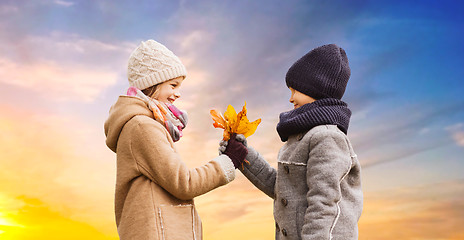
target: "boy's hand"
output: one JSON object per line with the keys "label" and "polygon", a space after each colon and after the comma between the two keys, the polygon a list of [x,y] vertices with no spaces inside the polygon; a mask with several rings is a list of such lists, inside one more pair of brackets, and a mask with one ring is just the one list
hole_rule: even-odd
{"label": "boy's hand", "polygon": [[[236,135],[235,139],[240,142],[246,147],[248,147],[246,137],[242,134],[234,134],[232,135]],[[228,141],[221,140],[219,144],[219,155],[224,154],[224,150],[225,151],[228,144]]]}
{"label": "boy's hand", "polygon": [[222,152],[226,155],[231,159],[235,167],[236,168],[237,168],[241,166],[243,167],[243,163],[248,161],[246,161],[245,157],[246,158],[248,151],[243,142],[239,142],[236,138],[236,134],[231,134],[231,139],[227,142],[227,146],[225,146],[225,150]]}

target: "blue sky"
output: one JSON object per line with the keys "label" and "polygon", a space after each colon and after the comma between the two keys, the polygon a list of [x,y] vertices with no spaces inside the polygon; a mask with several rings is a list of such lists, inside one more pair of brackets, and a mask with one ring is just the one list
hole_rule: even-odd
{"label": "blue sky", "polygon": [[[47,197],[24,189],[34,186],[34,176],[45,181],[58,181],[60,192],[76,194],[83,205],[90,209],[86,216],[104,209],[102,226],[82,216],[78,219],[114,235],[111,209],[114,179],[114,156],[104,145],[103,125],[111,105],[127,87],[126,71],[128,55],[142,40],[154,39],[164,44],[181,58],[190,73],[183,85],[179,106],[189,112],[190,121],[185,138],[178,146],[187,163],[194,167],[215,156],[221,132],[213,128],[208,110],[215,108],[224,111],[229,103],[238,110],[246,100],[250,121],[262,117],[262,122],[255,134],[249,138],[249,142],[275,165],[277,152],[282,145],[275,130],[279,113],[291,109],[290,94],[284,82],[286,71],[295,61],[313,48],[328,43],[336,43],[346,50],[351,65],[351,77],[344,98],[353,111],[349,134],[363,167],[363,185],[366,197],[366,208],[361,223],[365,238],[376,232],[381,233],[379,239],[390,239],[389,228],[376,228],[385,224],[376,214],[394,214],[405,208],[416,214],[398,220],[397,224],[414,220],[421,226],[434,226],[437,232],[405,232],[401,239],[409,239],[412,235],[451,239],[464,235],[440,234],[454,229],[454,224],[433,225],[435,214],[426,209],[438,209],[457,223],[464,223],[463,215],[453,215],[447,206],[452,206],[462,213],[464,206],[457,201],[464,196],[464,84],[461,78],[464,74],[464,25],[464,4],[458,1],[209,1],[83,1],[59,0],[21,1],[9,0],[0,2],[0,120],[7,122],[3,140],[5,151],[1,161],[19,174],[32,174],[31,179],[23,182],[5,172],[0,172],[0,177],[13,187],[4,187],[5,199],[15,199],[21,195],[40,200],[55,210],[71,204],[61,198]],[[200,199],[199,203],[207,219],[215,216],[213,212],[231,204],[226,201],[208,208],[220,195],[245,196],[251,201],[249,206],[272,205],[240,175],[234,185]],[[35,149],[29,151],[46,160],[40,167],[31,160],[25,161],[37,167],[26,171],[20,159],[30,159],[20,151],[6,150],[9,145]],[[232,212],[226,213],[239,219],[234,227],[262,215],[272,224],[271,214],[249,208],[240,216]],[[226,225],[213,225],[205,231],[214,239]],[[17,208],[4,205],[3,212],[13,211]],[[99,202],[89,196],[98,192]],[[59,146],[51,147],[56,140],[62,142]],[[391,200],[395,196],[401,196],[398,202]],[[389,212],[382,212],[381,202]],[[43,191],[59,194],[48,188]],[[431,198],[440,200],[432,205]],[[96,163],[100,169],[91,168]],[[72,184],[62,179],[74,180]]]}

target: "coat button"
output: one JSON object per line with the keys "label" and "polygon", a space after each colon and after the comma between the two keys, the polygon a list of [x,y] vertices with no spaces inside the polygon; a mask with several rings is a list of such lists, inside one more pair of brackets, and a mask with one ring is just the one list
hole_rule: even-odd
{"label": "coat button", "polygon": [[276,231],[280,231],[279,225],[276,223],[275,222]]}
{"label": "coat button", "polygon": [[288,174],[289,174],[289,168],[286,164],[284,167],[284,171]]}
{"label": "coat button", "polygon": [[287,236],[287,232],[286,229],[282,229],[282,234],[285,236]]}
{"label": "coat button", "polygon": [[282,198],[281,201],[281,202],[283,206],[287,206],[288,202],[286,199]]}

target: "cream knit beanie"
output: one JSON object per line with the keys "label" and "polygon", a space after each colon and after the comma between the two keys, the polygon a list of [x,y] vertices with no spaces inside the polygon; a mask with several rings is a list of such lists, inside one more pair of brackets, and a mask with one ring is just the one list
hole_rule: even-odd
{"label": "cream knit beanie", "polygon": [[181,76],[185,78],[187,73],[185,67],[177,56],[171,51],[163,45],[153,40],[148,40],[141,43],[132,53],[128,62],[128,80],[130,85],[142,90],[158,84]]}

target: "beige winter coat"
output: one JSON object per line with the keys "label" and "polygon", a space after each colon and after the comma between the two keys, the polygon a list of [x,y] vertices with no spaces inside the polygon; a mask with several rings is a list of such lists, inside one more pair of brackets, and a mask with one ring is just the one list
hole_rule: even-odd
{"label": "beige winter coat", "polygon": [[153,115],[146,103],[136,97],[121,96],[110,110],[109,118],[105,123],[106,145],[117,154],[117,173],[115,199],[115,208],[116,222],[120,239],[124,240],[167,239],[202,239],[202,228],[200,218],[195,208],[193,198],[226,184],[235,178],[235,169],[230,159],[223,154],[199,168],[188,169],[177,152],[171,137],[163,125],[153,119]]}

